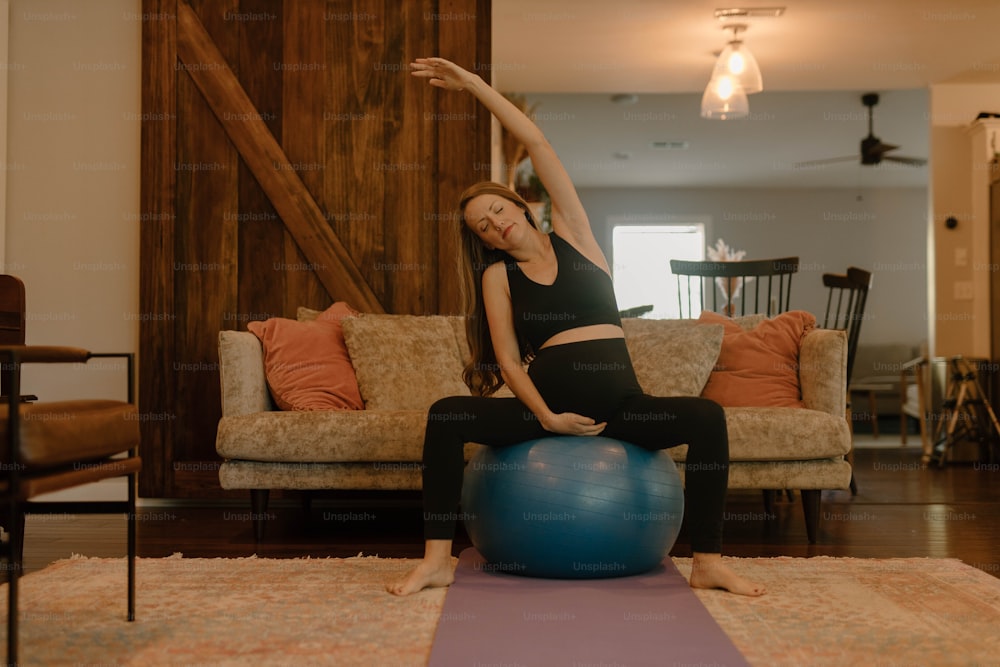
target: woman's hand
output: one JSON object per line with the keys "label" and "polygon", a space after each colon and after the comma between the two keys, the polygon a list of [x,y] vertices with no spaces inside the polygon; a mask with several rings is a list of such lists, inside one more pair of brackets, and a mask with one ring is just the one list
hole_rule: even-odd
{"label": "woman's hand", "polygon": [[545,430],[556,434],[586,436],[594,436],[600,434],[606,426],[606,422],[597,423],[591,418],[569,412],[553,413],[544,419],[540,419],[540,423]]}
{"label": "woman's hand", "polygon": [[429,79],[430,85],[451,90],[462,91],[474,80],[475,76],[466,70],[443,58],[431,57],[433,58],[417,58],[410,66],[412,70],[411,75]]}

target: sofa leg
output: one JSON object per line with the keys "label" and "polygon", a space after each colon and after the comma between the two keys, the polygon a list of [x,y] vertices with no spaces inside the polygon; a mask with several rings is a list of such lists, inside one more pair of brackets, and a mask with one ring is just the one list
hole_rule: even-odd
{"label": "sofa leg", "polygon": [[821,491],[813,489],[804,489],[800,491],[805,518],[808,540],[810,544],[815,544],[820,516],[820,509]]}
{"label": "sofa leg", "polygon": [[775,504],[776,490],[762,489],[762,495],[765,515],[769,517],[775,516]]}
{"label": "sofa leg", "polygon": [[301,506],[305,520],[308,522],[311,516],[313,495],[312,491],[307,490],[302,492],[301,502]]}
{"label": "sofa leg", "polygon": [[260,543],[263,539],[264,527],[264,518],[266,514],[269,500],[269,489],[251,489],[251,508],[254,537],[256,543]]}

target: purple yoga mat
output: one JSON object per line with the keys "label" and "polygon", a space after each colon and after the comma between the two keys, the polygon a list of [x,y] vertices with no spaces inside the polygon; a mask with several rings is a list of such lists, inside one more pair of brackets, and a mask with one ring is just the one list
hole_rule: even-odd
{"label": "purple yoga mat", "polygon": [[687,665],[744,666],[748,664],[689,587],[688,583],[667,557],[663,565],[644,575],[606,579],[568,580],[542,579],[495,573],[473,547],[461,552],[454,584],[449,588],[429,660],[430,667],[513,665],[520,667],[619,667]]}

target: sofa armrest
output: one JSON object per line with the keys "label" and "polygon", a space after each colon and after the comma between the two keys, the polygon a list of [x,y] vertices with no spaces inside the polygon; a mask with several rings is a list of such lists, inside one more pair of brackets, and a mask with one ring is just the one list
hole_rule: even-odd
{"label": "sofa armrest", "polygon": [[799,361],[799,375],[802,397],[806,408],[822,411],[842,418],[846,413],[847,387],[846,369],[847,355],[846,332],[839,330],[816,328],[807,333],[802,340]]}
{"label": "sofa armrest", "polygon": [[219,349],[222,416],[231,416],[275,410],[267,385],[264,367],[263,349],[260,341],[253,333],[229,330],[219,331]]}

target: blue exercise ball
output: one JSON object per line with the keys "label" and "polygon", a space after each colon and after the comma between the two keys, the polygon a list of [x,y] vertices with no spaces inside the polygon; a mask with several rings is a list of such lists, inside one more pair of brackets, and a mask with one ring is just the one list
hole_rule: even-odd
{"label": "blue exercise ball", "polygon": [[469,537],[492,571],[536,577],[584,579],[626,576],[647,572],[661,563],[677,539],[684,512],[683,486],[675,464],[666,451],[649,451],[632,444],[605,437],[551,436],[508,447],[481,447],[466,467],[462,497],[462,516]]}

